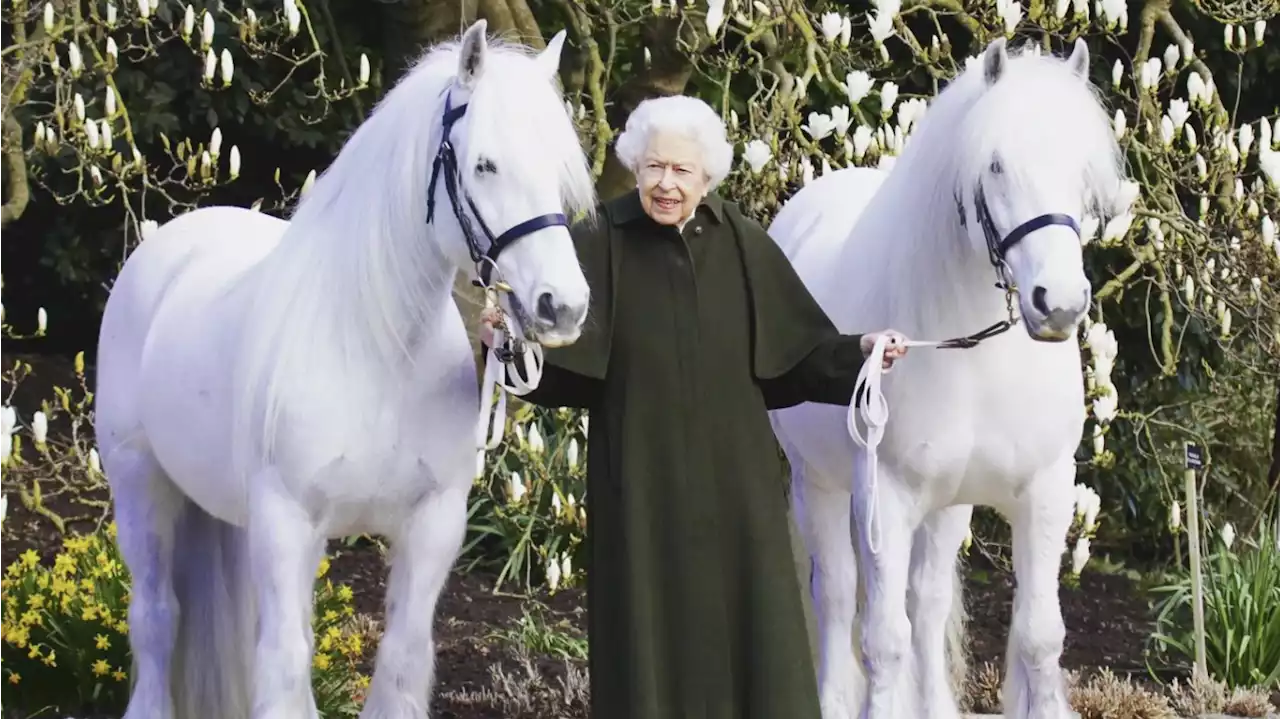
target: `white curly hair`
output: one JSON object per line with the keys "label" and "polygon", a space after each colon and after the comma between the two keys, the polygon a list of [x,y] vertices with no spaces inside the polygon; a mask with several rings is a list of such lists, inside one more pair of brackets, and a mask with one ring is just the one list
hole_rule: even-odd
{"label": "white curly hair", "polygon": [[615,155],[633,174],[637,174],[642,159],[655,132],[682,134],[697,142],[701,149],[703,169],[708,179],[708,191],[714,190],[730,172],[734,155],[733,147],[729,141],[723,121],[710,105],[697,98],[681,95],[674,95],[648,99],[640,103],[628,118],[624,129],[615,143]]}

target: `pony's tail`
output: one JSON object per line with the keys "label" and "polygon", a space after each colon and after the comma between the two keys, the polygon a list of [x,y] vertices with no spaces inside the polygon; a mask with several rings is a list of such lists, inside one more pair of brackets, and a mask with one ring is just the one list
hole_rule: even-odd
{"label": "pony's tail", "polygon": [[963,707],[968,692],[969,654],[969,644],[966,630],[967,614],[965,606],[964,586],[961,574],[961,564],[957,560],[953,564],[952,575],[953,591],[951,608],[946,621],[944,647],[953,695]]}
{"label": "pony's tail", "polygon": [[249,719],[252,699],[249,688],[251,672],[255,605],[248,574],[247,532],[243,529],[217,519],[188,499],[176,524],[173,563],[173,585],[178,607],[178,621],[172,665],[173,695],[177,719]]}

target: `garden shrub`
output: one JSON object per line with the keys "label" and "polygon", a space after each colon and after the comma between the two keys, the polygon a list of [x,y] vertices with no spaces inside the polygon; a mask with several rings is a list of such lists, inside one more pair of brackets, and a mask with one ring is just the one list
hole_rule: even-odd
{"label": "garden shrub", "polygon": [[[7,567],[0,585],[3,594],[2,651],[5,705],[34,713],[38,710],[123,713],[129,696],[132,655],[129,650],[127,616],[130,587],[129,573],[117,548],[115,524],[110,522],[102,531],[66,537],[51,565],[42,564],[34,550],[29,549]],[[313,686],[322,717],[356,716],[369,678],[360,672],[365,637],[355,627],[352,589],[326,578],[328,559],[319,567],[315,596]]]}

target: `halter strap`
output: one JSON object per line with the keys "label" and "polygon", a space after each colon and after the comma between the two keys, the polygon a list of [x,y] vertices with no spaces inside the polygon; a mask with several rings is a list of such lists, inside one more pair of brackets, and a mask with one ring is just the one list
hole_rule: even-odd
{"label": "halter strap", "polygon": [[[517,224],[496,237],[485,222],[469,193],[460,190],[461,178],[456,155],[450,138],[453,125],[466,114],[468,103],[452,106],[451,90],[445,97],[445,108],[442,118],[442,133],[440,147],[434,160],[428,188],[427,209],[427,224],[434,222],[436,182],[443,174],[445,187],[455,216],[463,233],[472,260],[476,265],[477,279],[472,281],[474,286],[490,288],[492,271],[501,252],[523,237],[545,228],[556,226],[569,227],[568,218],[562,213],[550,213],[534,217]],[[470,221],[474,219],[487,241],[486,247],[482,248]]]}

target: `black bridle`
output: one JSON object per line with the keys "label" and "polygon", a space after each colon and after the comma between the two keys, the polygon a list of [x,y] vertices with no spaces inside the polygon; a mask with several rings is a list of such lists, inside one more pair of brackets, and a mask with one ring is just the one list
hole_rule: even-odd
{"label": "black bridle", "polygon": [[[1015,246],[1033,232],[1056,224],[1072,229],[1079,238],[1081,232],[1078,222],[1070,216],[1062,213],[1047,213],[1034,217],[1019,225],[1002,238],[996,228],[980,182],[974,194],[976,216],[985,238],[989,259],[996,272],[997,278],[996,287],[1005,291],[1007,318],[997,322],[973,334],[948,340],[939,344],[940,348],[971,348],[983,341],[1007,331],[1019,323],[1014,311],[1013,298],[1018,292],[1007,262],[1007,254]],[[963,203],[958,194],[956,200],[961,227],[967,227],[967,217]]]}
{"label": "black bridle", "polygon": [[[457,157],[450,139],[452,127],[466,113],[467,103],[452,107],[451,92],[446,97],[440,146],[434,161],[428,190],[427,223],[431,223],[434,217],[436,184],[443,170],[445,185],[453,211],[466,241],[471,258],[476,264],[477,279],[471,281],[476,287],[491,289],[491,271],[500,253],[523,237],[544,228],[555,226],[568,226],[567,217],[561,213],[550,213],[534,217],[517,224],[496,237],[485,222],[470,195],[464,190],[460,199],[459,190],[461,179]],[[487,240],[487,247],[482,248],[471,222],[472,216]],[[496,288],[510,291],[503,282]],[[463,198],[470,211],[470,217],[463,206]]]}

